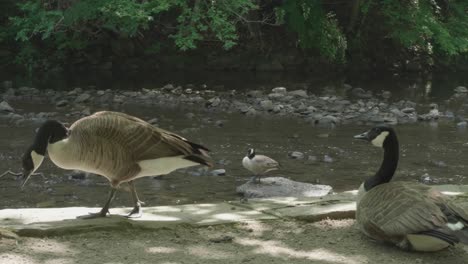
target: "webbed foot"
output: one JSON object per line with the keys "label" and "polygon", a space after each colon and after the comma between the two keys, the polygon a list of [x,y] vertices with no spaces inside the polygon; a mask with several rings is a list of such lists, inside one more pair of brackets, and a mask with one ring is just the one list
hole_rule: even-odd
{"label": "webbed foot", "polygon": [[94,219],[98,218],[105,217],[109,214],[110,214],[108,210],[101,210],[100,212],[96,213],[90,213],[87,215],[78,216],[77,218],[80,219]]}

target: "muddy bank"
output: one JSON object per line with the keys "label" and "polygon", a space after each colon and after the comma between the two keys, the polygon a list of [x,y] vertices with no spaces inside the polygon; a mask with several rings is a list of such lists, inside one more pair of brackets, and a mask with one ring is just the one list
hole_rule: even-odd
{"label": "muddy bank", "polygon": [[222,225],[197,228],[182,226],[154,231],[127,229],[112,232],[100,231],[91,233],[45,238],[4,238],[0,240],[0,261],[4,264],[24,264],[53,263],[58,264],[91,263],[167,263],[283,263],[287,261],[293,263],[321,263],[325,264],[336,263],[348,264],[379,263],[437,264],[441,263],[464,264],[468,258],[468,247],[458,246],[436,253],[415,253],[407,252],[372,242],[358,231],[353,220],[325,220],[314,223],[274,220],[276,221],[255,221],[231,225]]}

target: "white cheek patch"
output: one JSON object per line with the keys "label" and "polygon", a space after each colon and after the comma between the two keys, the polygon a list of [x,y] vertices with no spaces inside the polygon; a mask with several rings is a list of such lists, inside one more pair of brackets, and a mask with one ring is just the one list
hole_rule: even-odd
{"label": "white cheek patch", "polygon": [[383,131],[375,138],[370,142],[375,146],[379,147],[383,147],[383,144],[386,138],[389,134],[389,132],[387,131]]}
{"label": "white cheek patch", "polygon": [[44,159],[44,156],[37,153],[33,150],[32,152],[31,150],[31,156],[33,163],[34,167],[34,171],[33,172],[37,170],[42,163]]}

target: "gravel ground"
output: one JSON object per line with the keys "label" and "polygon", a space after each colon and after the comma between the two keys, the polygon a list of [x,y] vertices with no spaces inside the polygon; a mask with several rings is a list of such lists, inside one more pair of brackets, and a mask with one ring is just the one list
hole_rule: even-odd
{"label": "gravel ground", "polygon": [[381,264],[394,263],[420,263],[429,264],[444,263],[457,264],[468,263],[468,246],[458,246],[436,253],[423,253],[405,252],[390,246],[382,245],[371,241],[359,233],[354,224],[354,220],[326,220],[314,223],[291,221],[274,221],[241,223],[234,225],[222,225],[196,228],[188,226],[182,226],[154,231],[138,230],[101,231],[57,237],[39,238],[4,238],[0,240],[0,264],[27,264],[44,263],[48,264],[97,263],[103,264],[132,263],[171,264],[196,263],[269,263],[322,263],[326,264],[341,263],[351,264],[364,263],[377,263]]}

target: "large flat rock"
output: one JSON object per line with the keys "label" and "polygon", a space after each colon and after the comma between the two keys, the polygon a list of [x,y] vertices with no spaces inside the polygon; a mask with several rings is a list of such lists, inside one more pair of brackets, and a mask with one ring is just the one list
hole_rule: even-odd
{"label": "large flat rock", "polygon": [[201,204],[174,206],[166,206],[150,207],[144,208],[143,217],[136,219],[129,219],[123,216],[131,210],[131,208],[115,208],[111,209],[111,217],[92,219],[82,219],[76,218],[91,212],[96,212],[100,210],[99,208],[76,207],[62,208],[20,209],[8,209],[0,210],[0,227],[9,229],[20,235],[27,236],[37,236],[52,235],[92,231],[98,229],[114,229],[137,228],[155,229],[173,226],[179,224],[187,224],[197,226],[230,223],[253,220],[265,220],[274,219],[274,216],[243,207],[239,207],[228,203],[222,203],[218,204]]}
{"label": "large flat rock", "polygon": [[319,197],[324,196],[328,194],[332,191],[332,187],[328,185],[314,184],[293,181],[282,177],[269,177],[261,179],[261,183],[255,183],[250,181],[242,185],[237,187],[236,191],[241,194],[247,198],[257,198],[280,197]]}

